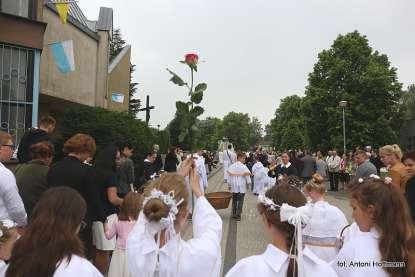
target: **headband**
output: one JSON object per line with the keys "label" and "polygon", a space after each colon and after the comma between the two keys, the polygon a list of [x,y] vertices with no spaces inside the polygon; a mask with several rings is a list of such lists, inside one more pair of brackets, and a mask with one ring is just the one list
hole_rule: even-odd
{"label": "headband", "polygon": [[[298,277],[304,277],[303,262],[303,255],[302,230],[308,222],[310,218],[310,214],[309,207],[307,206],[294,207],[286,203],[284,203],[281,205],[276,204],[274,201],[263,194],[258,195],[258,202],[262,204],[269,209],[273,211],[280,210],[280,220],[283,222],[287,222],[295,227],[294,238],[297,243],[297,247]],[[295,255],[292,254],[293,250],[292,244],[291,246],[289,256],[291,258],[295,258]]]}

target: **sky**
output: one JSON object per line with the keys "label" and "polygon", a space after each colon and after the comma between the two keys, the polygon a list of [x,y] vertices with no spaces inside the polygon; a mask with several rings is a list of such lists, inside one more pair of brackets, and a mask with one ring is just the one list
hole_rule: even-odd
{"label": "sky", "polygon": [[[120,28],[123,37],[132,47],[132,63],[136,65],[133,81],[138,82],[138,96],[145,105],[145,95],[150,95],[150,104],[156,107],[151,113],[150,126],[163,128],[174,118],[176,100],[186,100],[187,92],[183,87],[178,87],[169,81],[170,76],[165,68],[173,70],[188,81],[191,76],[187,67],[179,62],[186,53],[197,53],[201,61],[195,78],[196,82],[205,82],[209,85],[202,102],[205,112],[200,118],[211,116],[221,118],[231,111],[247,113],[251,116],[256,116],[265,125],[271,120],[281,99],[292,94],[304,95],[307,78],[317,60],[318,53],[329,48],[338,35],[357,30],[368,38],[371,47],[388,56],[392,65],[398,69],[398,77],[405,87],[415,82],[415,21],[413,17],[415,0],[296,0],[287,1],[265,0],[142,0],[79,0],[78,4],[89,20],[97,20],[100,7],[111,7],[114,12],[114,28]],[[140,112],[137,118],[144,119],[146,113]]]}

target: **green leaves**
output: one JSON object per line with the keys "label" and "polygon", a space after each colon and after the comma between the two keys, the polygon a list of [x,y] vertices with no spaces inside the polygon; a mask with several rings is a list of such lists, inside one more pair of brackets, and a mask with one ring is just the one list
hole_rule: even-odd
{"label": "green leaves", "polygon": [[201,83],[197,85],[194,90],[195,90],[195,93],[199,93],[199,92],[203,93],[207,88],[207,84],[205,83]]}
{"label": "green leaves", "polygon": [[172,79],[171,77],[170,81],[179,86],[183,86],[187,84],[188,83],[186,83],[175,73],[167,68],[166,70],[172,75]]}
{"label": "green leaves", "polygon": [[180,101],[177,101],[176,104],[176,108],[178,112],[178,113],[183,115],[188,113],[189,112],[189,108],[188,104]]}
{"label": "green leaves", "polygon": [[203,92],[199,92],[197,93],[193,93],[191,97],[191,101],[195,103],[196,104],[202,103],[201,102],[203,98]]}
{"label": "green leaves", "polygon": [[195,118],[196,118],[202,114],[203,114],[204,110],[203,108],[199,106],[195,106],[190,112],[193,116]]}

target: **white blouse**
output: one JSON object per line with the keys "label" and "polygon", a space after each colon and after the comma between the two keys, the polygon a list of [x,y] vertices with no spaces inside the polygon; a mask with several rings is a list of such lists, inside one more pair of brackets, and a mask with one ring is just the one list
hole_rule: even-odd
{"label": "white blouse", "polygon": [[344,244],[339,253],[332,263],[332,267],[340,277],[367,277],[371,276],[382,277],[386,277],[390,275],[381,267],[381,254],[379,250],[379,234],[375,228],[373,228],[368,232],[355,232],[353,236]]}
{"label": "white blouse", "polygon": [[[279,249],[270,243],[263,254],[248,257],[241,260],[226,274],[226,277],[250,277],[255,276],[266,277],[285,276],[288,268],[289,262],[288,254]],[[327,277],[338,276],[328,264],[317,257],[306,246],[303,251],[304,263],[304,269],[305,277]]]}
{"label": "white blouse", "polygon": [[220,273],[221,259],[221,248],[220,244],[222,233],[222,220],[215,210],[209,203],[203,195],[196,200],[193,216],[193,238],[187,241],[182,240],[179,233],[170,239],[164,246],[159,249],[154,237],[146,228],[146,218],[139,219],[130,234],[127,240],[127,260],[132,276],[147,277],[157,276],[162,277],[218,277]]}
{"label": "white blouse", "polygon": [[317,201],[317,202],[307,204],[310,206],[311,216],[310,220],[307,224],[303,231],[303,240],[307,245],[319,258],[328,262],[332,261],[336,256],[338,252],[336,246],[336,240],[338,239],[343,228],[349,224],[343,212],[338,208],[325,201]]}

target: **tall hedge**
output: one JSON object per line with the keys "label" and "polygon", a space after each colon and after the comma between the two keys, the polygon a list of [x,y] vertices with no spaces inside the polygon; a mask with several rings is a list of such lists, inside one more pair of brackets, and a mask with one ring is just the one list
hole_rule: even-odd
{"label": "tall hedge", "polygon": [[64,142],[73,135],[77,133],[83,133],[91,135],[96,141],[97,145],[97,153],[106,145],[117,141],[128,140],[134,145],[135,149],[133,159],[136,165],[137,173],[141,172],[141,165],[145,154],[156,140],[154,133],[150,129],[143,121],[134,118],[129,114],[122,112],[113,112],[101,108],[84,107],[66,110],[62,121],[59,125],[59,136],[56,142],[57,159],[62,158],[62,146]]}

